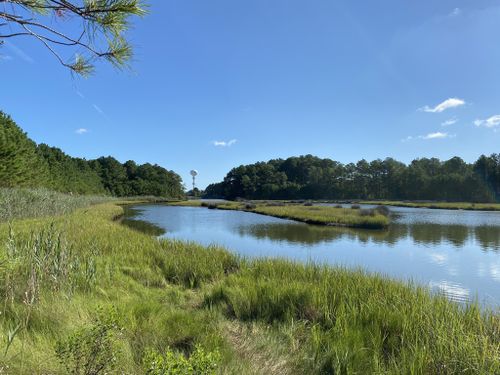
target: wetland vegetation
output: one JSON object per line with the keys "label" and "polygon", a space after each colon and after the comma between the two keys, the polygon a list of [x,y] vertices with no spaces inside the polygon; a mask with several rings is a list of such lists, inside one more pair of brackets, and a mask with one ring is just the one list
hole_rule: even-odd
{"label": "wetland vegetation", "polygon": [[483,310],[474,303],[458,305],[441,296],[431,295],[427,289],[362,271],[268,259],[242,259],[221,248],[205,247],[192,243],[156,239],[123,226],[112,220],[123,214],[123,208],[112,202],[82,208],[57,216],[29,219],[17,219],[0,225],[3,306],[0,320],[4,345],[0,366],[15,373],[64,373],[92,363],[90,354],[97,355],[106,372],[167,374],[171,365],[202,369],[198,373],[379,373],[497,373],[500,369],[498,351],[500,321],[495,311]]}
{"label": "wetland vegetation", "polygon": [[167,203],[171,205],[201,207],[205,207],[209,209],[236,210],[247,211],[270,216],[303,222],[308,224],[332,226],[371,229],[383,229],[388,227],[390,221],[388,211],[382,207],[370,209],[347,208],[326,206],[318,206],[307,203],[259,202],[237,202],[189,200]]}

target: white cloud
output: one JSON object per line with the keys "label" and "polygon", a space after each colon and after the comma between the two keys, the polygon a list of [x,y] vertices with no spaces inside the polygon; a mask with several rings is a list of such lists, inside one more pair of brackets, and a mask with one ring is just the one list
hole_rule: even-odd
{"label": "white cloud", "polygon": [[489,128],[495,128],[499,126],[500,124],[500,115],[495,115],[487,119],[478,119],[474,121],[474,125],[476,125],[478,127],[483,126]]}
{"label": "white cloud", "polygon": [[457,118],[453,118],[449,119],[443,122],[441,125],[444,127],[450,126],[455,124],[459,121],[458,120]]}
{"label": "white cloud", "polygon": [[450,17],[454,17],[459,16],[462,12],[463,11],[459,8],[455,8],[449,15]]}
{"label": "white cloud", "polygon": [[82,135],[88,133],[88,129],[84,128],[80,128],[76,130],[75,129],[75,133],[79,135]]}
{"label": "white cloud", "polygon": [[420,139],[428,140],[435,139],[439,139],[452,137],[447,133],[443,132],[433,132],[435,133],[430,133],[426,135],[422,136],[419,136]]}
{"label": "white cloud", "polygon": [[214,141],[213,144],[214,146],[219,147],[229,147],[235,144],[238,141],[235,139],[231,139],[233,140],[225,141]]}
{"label": "white cloud", "polygon": [[457,107],[462,106],[466,104],[464,100],[457,98],[449,98],[436,106],[432,108],[428,106],[418,109],[422,111],[430,113],[440,113],[448,109]]}
{"label": "white cloud", "polygon": [[76,93],[80,98],[85,99],[85,97],[83,93],[82,93],[78,90],[76,90]]}
{"label": "white cloud", "polygon": [[456,136],[445,132],[434,132],[432,133],[428,133],[427,135],[413,136],[409,136],[401,140],[402,142],[406,142],[418,139],[423,140],[443,139],[446,138],[453,138]]}

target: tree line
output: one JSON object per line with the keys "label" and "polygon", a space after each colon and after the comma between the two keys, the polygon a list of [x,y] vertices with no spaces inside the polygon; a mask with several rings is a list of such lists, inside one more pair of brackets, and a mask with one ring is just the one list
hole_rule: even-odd
{"label": "tree line", "polygon": [[121,163],[113,157],[103,157],[93,160],[89,160],[68,156],[60,149],[43,144],[38,145],[30,139],[14,121],[7,115],[0,111],[0,187],[43,187],[62,192],[70,192],[78,194],[108,194],[119,197],[146,195],[152,195],[160,197],[179,197],[184,195],[184,191],[182,181],[179,175],[158,165],[147,164],[139,165],[132,161]]}
{"label": "tree line", "polygon": [[356,163],[345,164],[329,159],[323,159],[310,155],[280,159],[240,166],[231,170],[222,182],[209,185],[204,192],[205,197],[234,199],[239,197],[250,199],[330,199],[334,200],[361,199],[466,201],[477,202],[494,202],[500,200],[500,153],[487,156],[483,155],[475,163],[469,164],[457,156],[443,162],[436,158],[425,158],[415,159],[409,165],[390,158],[371,161],[361,160]]}

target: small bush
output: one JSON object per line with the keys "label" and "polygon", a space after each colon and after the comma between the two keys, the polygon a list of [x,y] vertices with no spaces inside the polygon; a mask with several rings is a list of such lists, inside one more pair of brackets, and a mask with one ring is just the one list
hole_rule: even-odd
{"label": "small bush", "polygon": [[375,210],[371,209],[360,209],[359,211],[359,215],[364,217],[368,216],[372,216],[372,217],[376,215],[376,214]]}
{"label": "small bush", "polygon": [[95,319],[91,326],[79,329],[65,340],[57,342],[56,349],[56,355],[69,374],[93,375],[105,374],[112,370],[116,362],[117,352],[114,341],[114,337],[119,330],[117,314],[113,308],[106,310],[99,310]]}
{"label": "small bush", "polygon": [[313,203],[311,202],[306,202],[302,205],[307,206],[313,206]]}
{"label": "small bush", "polygon": [[250,210],[252,210],[256,208],[256,205],[253,203],[249,202],[245,204],[245,209]]}
{"label": "small bush", "polygon": [[341,209],[344,207],[340,204],[338,204],[334,206],[334,208]]}
{"label": "small bush", "polygon": [[388,217],[390,214],[390,209],[386,206],[379,206],[375,208],[375,212],[384,216]]}
{"label": "small bush", "polygon": [[221,357],[218,351],[208,352],[203,349],[197,345],[194,351],[188,358],[181,353],[172,351],[168,348],[165,354],[161,354],[155,351],[151,351],[147,353],[143,360],[144,368],[146,374],[151,375],[215,375],[219,366]]}
{"label": "small bush", "polygon": [[356,210],[362,209],[361,208],[361,206],[357,204],[353,204],[355,205],[351,205],[351,209]]}

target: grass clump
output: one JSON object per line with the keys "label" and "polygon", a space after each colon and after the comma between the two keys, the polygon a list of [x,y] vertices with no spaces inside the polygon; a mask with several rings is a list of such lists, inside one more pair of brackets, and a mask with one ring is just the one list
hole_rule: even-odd
{"label": "grass clump", "polygon": [[199,288],[203,283],[217,280],[225,276],[238,270],[239,266],[238,260],[236,256],[220,248],[213,246],[207,248],[193,243],[188,244],[177,241],[163,240],[159,243],[164,251],[160,254],[152,253],[151,258],[155,267],[159,270],[165,279],[169,282],[189,288]]}

